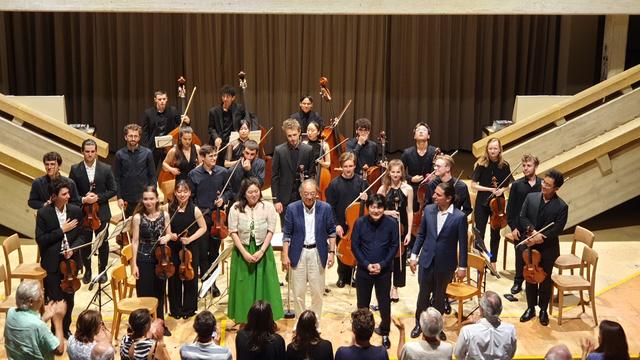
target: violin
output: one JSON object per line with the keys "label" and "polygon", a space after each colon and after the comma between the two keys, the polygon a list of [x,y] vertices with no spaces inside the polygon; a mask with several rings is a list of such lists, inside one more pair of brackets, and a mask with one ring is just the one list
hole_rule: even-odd
{"label": "violin", "polygon": [[175,266],[171,260],[172,254],[170,248],[165,244],[163,245],[159,245],[155,248],[154,252],[157,263],[155,269],[155,273],[158,278],[163,280],[172,277],[175,273]]}
{"label": "violin", "polygon": [[[187,247],[183,242],[182,247],[179,252],[179,256],[180,264],[178,268],[178,275],[181,281],[189,281],[194,279],[195,275],[194,269],[192,265],[193,256],[191,251]],[[181,233],[177,236],[178,241],[183,236],[187,235],[188,231],[188,228]]]}
{"label": "violin", "polygon": [[[427,203],[427,199],[426,198],[428,182],[423,180],[418,186],[416,193],[418,204],[418,210],[414,212],[412,222],[412,235],[417,236],[420,226],[421,220],[423,215],[424,209]],[[432,164],[437,156],[441,155],[441,148],[436,147],[432,160]],[[431,175],[435,174],[435,169],[431,173],[424,175],[425,179]]]}
{"label": "violin", "polygon": [[[130,244],[130,240],[129,235],[127,231],[123,229],[123,231],[116,235],[116,242],[121,248],[125,246]],[[125,200],[123,208],[121,209],[122,213],[122,219],[123,223],[126,219],[125,212],[125,210],[128,204]]]}
{"label": "violin", "polygon": [[[226,238],[229,234],[228,228],[226,224],[227,222],[227,215],[225,211],[220,209],[218,206],[212,214],[212,219],[213,223],[210,234],[220,239]],[[218,191],[218,197],[220,197],[220,191]]]}
{"label": "violin", "polygon": [[[346,152],[346,145],[343,144],[346,139],[345,136],[340,134],[337,127],[342,117],[350,105],[352,100],[349,101],[339,116],[332,118],[330,124],[323,129],[320,136],[325,140],[330,148],[334,148],[339,143],[343,145],[337,147],[336,151],[330,153],[330,160],[331,164],[338,164],[341,153]],[[320,93],[322,97],[329,105],[332,116],[336,116],[333,109],[331,93],[327,86],[328,86],[329,80],[324,76],[320,78]],[[330,170],[331,179],[332,179],[340,175],[340,171],[334,169]]]}
{"label": "violin", "polygon": [[[68,294],[72,294],[76,292],[81,286],[80,280],[77,277],[78,273],[78,269],[76,261],[70,258],[68,259],[66,258],[61,261],[59,265],[59,269],[62,275],[62,279],[60,285],[62,291]],[[69,249],[69,245],[65,234],[63,241],[63,251],[67,251]]]}
{"label": "violin", "polygon": [[[525,263],[523,267],[523,275],[526,281],[533,284],[538,284],[544,281],[547,275],[543,268],[542,268],[540,264],[541,260],[541,253],[537,250],[536,250],[529,247],[524,250],[522,255]],[[529,226],[527,229],[527,236],[531,237],[533,233],[533,229]]]}
{"label": "violin", "polygon": [[[503,193],[502,195],[498,196],[494,196],[489,202],[489,206],[491,210],[490,225],[491,229],[501,229],[507,226],[507,217],[505,213],[506,205],[506,201]],[[498,188],[497,178],[494,175],[492,178],[492,185],[494,188]]]}
{"label": "violin", "polygon": [[[90,229],[94,231],[98,230],[101,226],[101,222],[99,218],[99,206],[98,202],[91,204],[83,204],[82,209],[84,214],[82,226]],[[90,183],[90,192],[95,192],[95,182]]]}

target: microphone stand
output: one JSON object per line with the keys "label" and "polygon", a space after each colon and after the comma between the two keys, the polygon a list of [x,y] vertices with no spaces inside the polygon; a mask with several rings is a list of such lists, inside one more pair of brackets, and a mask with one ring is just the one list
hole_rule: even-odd
{"label": "microphone stand", "polygon": [[[92,291],[94,286],[98,283],[98,287],[95,293],[85,309],[86,310],[92,305],[98,305],[98,311],[101,312],[102,310],[102,306],[107,304],[113,300],[111,296],[103,289],[110,285],[108,284],[104,285],[99,280],[101,276],[106,275],[107,271],[111,268],[116,260],[114,260],[107,265],[105,269],[94,277],[89,284],[89,291]],[[103,305],[102,298],[102,292],[108,298]]]}

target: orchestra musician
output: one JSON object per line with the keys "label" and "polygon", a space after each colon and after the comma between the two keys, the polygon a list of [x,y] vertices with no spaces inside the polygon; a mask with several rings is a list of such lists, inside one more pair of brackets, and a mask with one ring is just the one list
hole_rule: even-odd
{"label": "orchestra musician", "polygon": [[[245,119],[245,111],[243,107],[236,103],[236,91],[234,87],[228,85],[224,85],[221,90],[221,104],[210,108],[208,115],[208,122],[209,144],[218,149],[226,145],[229,141],[229,136],[232,131],[238,131],[240,128],[240,120]],[[218,156],[217,165],[224,166],[224,156]]]}
{"label": "orchestra musician", "polygon": [[[533,229],[533,237],[525,241],[528,247],[539,251],[541,255],[541,266],[546,274],[546,277],[542,283],[538,284],[526,282],[527,309],[520,318],[520,322],[526,322],[536,315],[535,305],[539,306],[539,321],[541,325],[546,326],[550,323],[547,310],[552,293],[552,284],[551,275],[555,261],[560,253],[558,236],[563,230],[566,224],[568,216],[568,205],[556,194],[564,182],[564,176],[559,172],[552,169],[545,174],[541,184],[541,192],[530,193],[526,197],[520,213],[520,224],[525,228]],[[551,223],[555,223],[543,233],[535,231]]]}
{"label": "orchestra musician", "polygon": [[236,162],[242,156],[245,144],[249,140],[250,130],[250,124],[248,120],[242,119],[240,122],[240,126],[238,130],[239,137],[230,143],[226,150],[226,155],[224,163],[224,167],[229,168],[233,166]]}
{"label": "orchestra musician", "polygon": [[[87,139],[82,142],[81,149],[83,156],[83,160],[77,164],[72,165],[70,173],[70,178],[75,182],[80,194],[82,194],[82,205],[91,205],[97,203],[99,207],[98,217],[100,221],[100,227],[95,231],[95,235],[99,233],[108,226],[111,218],[111,213],[109,205],[109,200],[117,194],[117,186],[110,165],[97,160],[97,145],[95,141],[91,139]],[[80,249],[82,261],[84,265],[84,270],[83,283],[88,284],[92,279],[91,256],[91,246]],[[108,241],[104,240],[98,251],[98,268],[100,273],[106,268],[109,254],[109,246]],[[83,238],[87,243],[92,241],[94,232],[91,228],[86,227],[82,227]],[[100,283],[107,283],[107,278],[106,273],[99,278]],[[105,239],[108,239],[108,230],[106,230]]]}
{"label": "orchestra musician", "polygon": [[449,155],[437,155],[433,165],[435,172],[435,177],[428,184],[428,188],[429,190],[426,197],[427,203],[432,203],[432,197],[437,185],[443,182],[447,182],[454,186],[455,192],[454,207],[464,212],[466,216],[470,215],[473,210],[471,205],[469,192],[466,184],[458,178],[452,176],[451,172],[455,164],[454,159]]}
{"label": "orchestra musician", "polygon": [[241,162],[235,170],[231,183],[232,190],[233,194],[239,194],[242,181],[245,179],[254,178],[259,182],[261,188],[264,183],[265,175],[265,161],[258,157],[259,146],[257,142],[253,140],[248,140],[244,143],[242,155],[237,161]]}
{"label": "orchestra musician", "polygon": [[190,124],[190,120],[188,116],[179,114],[177,110],[174,106],[167,106],[168,99],[166,91],[162,90],[158,90],[154,92],[154,105],[145,110],[141,118],[142,128],[142,145],[150,149],[153,154],[154,164],[158,165],[162,164],[165,157],[165,149],[157,149],[155,145],[155,137],[167,135],[174,129],[180,125],[181,121],[188,125]]}
{"label": "orchestra musician", "polygon": [[300,99],[299,107],[299,111],[296,112],[290,115],[290,118],[294,119],[298,121],[303,131],[307,131],[307,127],[311,122],[315,122],[320,129],[323,129],[324,121],[320,114],[312,110],[313,108],[313,98],[309,95],[303,95]]}
{"label": "orchestra musician", "polygon": [[[310,121],[306,127],[307,139],[302,142],[309,145],[312,147],[312,158],[315,160],[320,158],[319,163],[323,168],[329,169],[331,164],[330,161],[329,147],[327,143],[322,141],[320,138],[321,130],[320,125],[314,121]],[[320,159],[321,153],[324,153],[324,156]]]}
{"label": "orchestra musician", "polygon": [[361,118],[356,120],[355,124],[357,136],[348,140],[346,146],[347,151],[355,154],[357,161],[355,170],[358,174],[366,164],[367,168],[378,164],[380,159],[378,148],[378,144],[374,141],[369,139],[371,130],[371,121],[366,118]]}
{"label": "orchestra musician", "polygon": [[199,156],[199,152],[200,146],[193,143],[193,129],[188,126],[183,126],[180,130],[178,143],[169,150],[162,164],[163,169],[175,176],[176,183],[181,180],[187,180],[189,172],[202,162]]}
{"label": "orchestra musician", "polygon": [[425,176],[429,174],[433,171],[433,163],[437,148],[429,144],[431,130],[427,123],[419,122],[414,128],[413,133],[414,135],[415,145],[404,150],[401,156],[401,161],[405,164],[407,176],[407,181],[412,187],[416,196],[414,198],[414,210],[418,211],[418,201],[417,197],[419,184],[425,180]]}
{"label": "orchestra musician", "polygon": [[59,264],[65,259],[78,258],[74,251],[63,251],[83,244],[82,233],[80,225],[82,221],[82,211],[78,206],[69,202],[71,195],[71,183],[64,179],[58,179],[49,184],[51,204],[38,209],[36,221],[36,241],[41,256],[40,264],[47,274],[43,281],[44,285],[45,299],[49,301],[55,301],[66,300],[67,310],[63,320],[63,327],[65,339],[70,336],[71,315],[74,307],[74,293],[62,292],[61,282],[64,278]]}
{"label": "orchestra musician", "polygon": [[59,168],[62,163],[62,158],[60,154],[56,152],[49,152],[43,155],[43,163],[45,170],[45,175],[37,178],[32,182],[28,202],[28,206],[33,209],[37,210],[50,203],[50,184],[55,181],[58,180],[66,181],[69,185],[70,191],[70,203],[80,206],[82,204],[74,181],[60,174]]}

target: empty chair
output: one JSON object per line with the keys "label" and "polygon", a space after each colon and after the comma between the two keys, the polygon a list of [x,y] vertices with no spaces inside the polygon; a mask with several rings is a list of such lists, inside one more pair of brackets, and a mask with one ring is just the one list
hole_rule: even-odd
{"label": "empty chair", "polygon": [[[5,259],[8,286],[10,290],[12,286],[11,280],[15,278],[20,280],[27,279],[39,280],[41,283],[46,276],[46,271],[41,267],[39,263],[25,263],[19,237],[17,234],[13,234],[5,239],[2,245]],[[18,265],[12,268],[11,263],[11,255],[14,251],[18,251]]]}
{"label": "empty chair", "polygon": [[[461,280],[454,279],[454,281],[448,285],[446,291],[447,297],[456,299],[458,303],[458,325],[460,325],[462,321],[463,305],[464,300],[472,298],[477,295],[478,304],[482,295],[482,285],[485,274],[485,262],[482,257],[472,253],[468,253],[467,270],[467,275],[465,279]],[[471,269],[475,269],[478,275],[476,280],[471,280],[472,276]],[[472,284],[473,281],[476,284]]]}
{"label": "empty chair", "polygon": [[150,311],[154,318],[156,317],[156,309],[159,301],[153,297],[138,297],[134,298],[128,297],[128,293],[126,285],[127,275],[125,269],[125,265],[120,265],[115,267],[111,275],[112,276],[111,281],[112,295],[114,307],[114,319],[112,325],[112,331],[113,337],[117,339],[122,315],[125,314],[131,314],[135,309],[145,308]]}
{"label": "empty chair", "polygon": [[15,294],[11,294],[11,288],[9,284],[8,279],[4,265],[0,265],[0,282],[4,283],[4,294],[5,298],[0,303],[0,312],[5,313],[12,307],[16,306]]}
{"label": "empty chair", "polygon": [[573,274],[573,269],[577,269],[581,267],[581,258],[576,255],[576,250],[577,242],[583,243],[585,247],[593,248],[593,244],[595,239],[595,235],[587,229],[577,225],[574,232],[572,245],[570,254],[560,255],[556,260],[553,267],[558,268],[560,275],[565,268],[571,270],[571,274]]}

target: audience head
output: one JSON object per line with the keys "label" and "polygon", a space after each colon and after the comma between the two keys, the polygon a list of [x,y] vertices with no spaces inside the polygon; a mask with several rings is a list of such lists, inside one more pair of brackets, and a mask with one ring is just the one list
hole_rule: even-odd
{"label": "audience head", "polygon": [[197,314],[194,321],[193,327],[197,335],[199,342],[208,342],[215,336],[216,326],[216,320],[213,314],[209,311],[205,310]]}
{"label": "audience head", "polygon": [[265,343],[270,340],[277,330],[277,326],[273,319],[273,315],[271,306],[268,302],[261,300],[257,300],[250,309],[248,313],[245,329],[251,333],[249,341],[249,350],[253,352],[259,352]]}
{"label": "audience head", "polygon": [[44,302],[44,296],[43,291],[41,287],[40,282],[33,280],[23,280],[19,285],[16,292],[16,306],[18,310],[32,310],[36,311],[40,309]]}
{"label": "audience head", "polygon": [[143,337],[148,333],[151,327],[152,319],[151,314],[148,309],[138,309],[133,311],[129,317],[129,328],[130,336],[135,339]]}
{"label": "audience head", "polygon": [[356,341],[369,341],[373,333],[375,324],[373,313],[367,308],[362,308],[355,311],[351,313],[352,326],[352,330],[354,334]]}
{"label": "audience head", "polygon": [[502,310],[502,305],[500,297],[498,294],[492,291],[486,291],[480,300],[480,307],[482,316],[490,322],[494,322],[499,321],[499,316]]}
{"label": "audience head", "polygon": [[440,312],[436,309],[430,306],[428,309],[421,313],[419,321],[421,329],[425,338],[430,339],[438,339],[438,336],[442,331],[444,325],[442,316]]}
{"label": "audience head", "polygon": [[93,348],[91,352],[91,360],[115,360],[115,351],[114,347],[107,343],[99,342]]}
{"label": "audience head", "polygon": [[559,344],[561,345],[556,345],[550,348],[546,354],[544,359],[547,360],[571,360],[572,356],[567,346],[563,344]]}
{"label": "audience head", "polygon": [[84,343],[88,343],[94,341],[94,338],[99,332],[103,323],[103,321],[100,312],[92,309],[87,309],[80,313],[76,322],[76,330],[74,334],[75,338],[80,342]]}
{"label": "audience head", "polygon": [[300,349],[309,345],[309,344],[316,343],[321,339],[318,331],[318,327],[317,318],[314,312],[310,310],[304,310],[300,315],[298,321],[296,325],[295,332],[292,342],[293,345],[296,349]]}
{"label": "audience head", "polygon": [[621,359],[619,360],[629,359],[629,350],[625,332],[621,325],[616,321],[602,320],[599,326],[599,345],[595,350],[595,352],[603,353],[606,360],[613,359]]}

